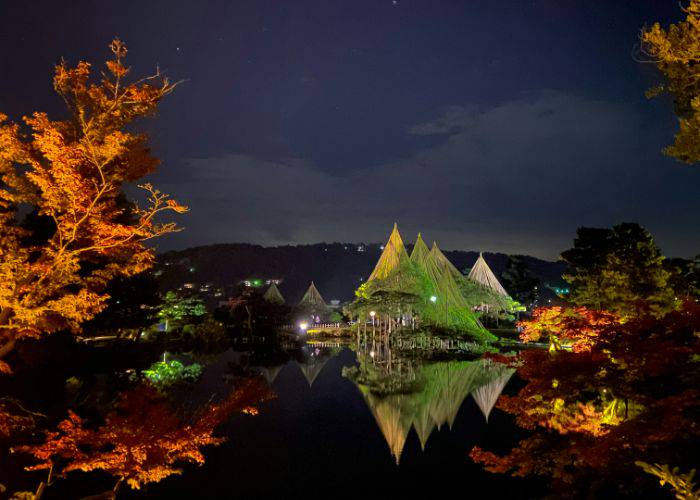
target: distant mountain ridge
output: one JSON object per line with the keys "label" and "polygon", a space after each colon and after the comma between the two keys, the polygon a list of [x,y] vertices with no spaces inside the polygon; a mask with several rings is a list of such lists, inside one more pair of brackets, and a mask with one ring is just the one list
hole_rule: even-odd
{"label": "distant mountain ridge", "polygon": [[[297,303],[312,280],[327,302],[333,300],[347,301],[353,298],[355,289],[369,277],[383,249],[379,244],[322,243],[306,245],[267,247],[243,243],[230,243],[195,247],[179,251],[170,251],[158,255],[156,269],[160,275],[161,287],[165,289],[175,289],[186,283],[200,285],[209,283],[230,293],[244,280],[258,279],[264,282],[271,279],[281,280],[278,288],[288,303]],[[521,256],[533,273],[544,283],[560,286],[565,266],[564,262],[551,262],[528,256]],[[479,256],[479,251],[443,251],[453,264],[463,272],[468,272]],[[484,252],[484,257],[495,274],[500,278],[507,265],[508,254]],[[409,252],[413,245],[408,245]]]}

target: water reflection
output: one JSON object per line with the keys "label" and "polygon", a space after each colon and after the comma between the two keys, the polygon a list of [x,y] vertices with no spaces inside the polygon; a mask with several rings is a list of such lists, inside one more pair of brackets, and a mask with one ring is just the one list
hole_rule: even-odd
{"label": "water reflection", "polygon": [[250,350],[245,351],[239,350],[224,353],[223,357],[231,358],[229,362],[229,372],[238,374],[249,372],[249,375],[259,374],[271,388],[283,368],[288,364],[294,364],[311,388],[329,360],[338,354],[343,348],[341,343],[335,342],[329,345],[323,343],[309,344],[288,341],[289,342],[252,346]]}
{"label": "water reflection", "polygon": [[303,375],[311,388],[314,382],[330,359],[339,353],[340,348],[330,348],[321,346],[305,345],[300,350],[301,359],[298,359],[296,362]]}
{"label": "water reflection", "polygon": [[[242,337],[225,352],[169,352],[163,361],[163,350],[145,356],[141,364],[125,369],[123,359],[113,366],[106,365],[93,379],[78,373],[66,372],[78,385],[77,393],[51,408],[31,407],[52,413],[33,429],[37,437],[47,432],[45,441],[28,439],[27,435],[14,434],[0,455],[3,462],[11,446],[16,449],[14,469],[0,472],[0,482],[13,492],[49,487],[49,497],[75,498],[108,488],[113,496],[120,484],[123,496],[129,488],[148,487],[144,492],[129,491],[128,496],[169,497],[183,495],[210,497],[230,497],[229,484],[219,471],[231,468],[247,471],[235,484],[239,494],[261,495],[260,490],[275,495],[288,482],[310,471],[346,469],[356,458],[376,470],[386,467],[403,471],[392,462],[408,461],[407,437],[414,428],[421,445],[413,450],[428,459],[422,465],[433,470],[465,467],[470,446],[463,434],[452,433],[447,442],[431,444],[430,453],[422,453],[435,430],[461,425],[473,429],[472,416],[457,417],[466,399],[471,395],[486,421],[514,370],[491,361],[465,354],[457,344],[432,339],[419,345],[405,339],[303,343],[291,338],[277,340]],[[96,476],[76,475],[73,471],[100,470],[112,475]],[[148,450],[136,460],[131,456],[134,449]],[[375,424],[380,431],[371,441],[361,439],[375,432]],[[177,374],[189,370],[197,375],[178,378]],[[153,380],[167,379],[170,383],[158,385]],[[143,377],[150,370],[159,376]],[[184,471],[181,479],[169,476]],[[25,466],[41,472],[26,472]],[[382,436],[390,449],[387,455]],[[261,458],[269,465],[260,467]]]}
{"label": "water reflection", "polygon": [[432,361],[416,354],[414,350],[402,348],[402,342],[383,337],[359,342],[357,348],[358,367],[344,369],[344,375],[355,383],[377,423],[398,465],[410,430],[414,428],[424,449],[432,432],[446,425],[451,429],[464,400],[471,395],[487,422],[496,401],[516,370],[487,359]]}

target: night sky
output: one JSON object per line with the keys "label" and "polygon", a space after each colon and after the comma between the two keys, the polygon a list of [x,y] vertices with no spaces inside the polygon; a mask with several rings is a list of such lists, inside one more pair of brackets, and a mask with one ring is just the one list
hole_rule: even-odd
{"label": "night sky", "polygon": [[116,35],[127,43],[135,75],[145,75],[159,65],[174,80],[185,80],[163,104],[157,118],[144,122],[163,165],[151,181],[192,209],[178,219],[187,230],[159,241],[159,249],[174,249],[219,242],[289,243],[383,241],[396,220],[408,241],[419,231],[448,249],[503,251],[553,258],[570,245],[578,225],[606,226],[632,220],[647,226],[667,255],[688,257],[700,253],[700,167],[690,167],[663,156],[660,150],[671,141],[677,125],[668,99],[647,100],[643,92],[658,79],[653,67],[634,61],[640,28],[657,20],[665,24],[681,19],[676,0],[405,1],[126,1],[0,1],[0,110],[15,119],[38,109],[61,118],[62,104],[51,88],[52,67],[62,58],[100,63],[108,56],[107,43]]}

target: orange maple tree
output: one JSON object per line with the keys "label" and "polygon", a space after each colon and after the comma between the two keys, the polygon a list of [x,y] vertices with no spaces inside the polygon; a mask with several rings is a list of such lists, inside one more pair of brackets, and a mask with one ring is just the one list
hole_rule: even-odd
{"label": "orange maple tree", "polygon": [[[186,212],[186,208],[148,184],[140,185],[147,199],[143,206],[127,201],[123,190],[124,184],[136,182],[156,168],[158,161],[149,150],[146,135],[133,132],[133,123],[138,119],[153,114],[162,98],[176,87],[159,73],[136,81],[127,81],[129,70],[124,61],[128,49],[116,38],[110,46],[113,56],[98,82],[91,81],[91,65],[83,61],[70,68],[64,61],[55,68],[53,87],[66,104],[69,114],[65,120],[52,120],[45,113],[37,112],[23,119],[23,125],[8,122],[5,115],[0,114],[0,359],[9,353],[20,339],[40,336],[63,329],[79,331],[80,324],[104,309],[107,297],[104,290],[110,279],[138,274],[151,266],[154,259],[153,251],[143,241],[178,230],[173,222],[157,222],[157,216],[164,212]],[[43,233],[20,221],[28,207],[35,220],[40,219],[45,227]],[[0,372],[10,368],[0,360]]]}
{"label": "orange maple tree", "polygon": [[241,382],[222,402],[208,404],[187,418],[175,413],[164,397],[148,384],[140,384],[122,395],[113,411],[107,414],[101,426],[89,426],[79,415],[69,411],[69,417],[58,424],[57,431],[46,432],[46,442],[36,445],[18,447],[14,450],[33,455],[40,462],[27,470],[49,470],[48,485],[54,476],[63,476],[72,471],[104,471],[118,478],[117,488],[123,481],[136,490],[145,484],[156,482],[183,471],[177,465],[188,462],[200,465],[205,462],[202,447],[220,444],[225,439],[215,436],[216,428],[238,412],[257,416],[256,404],[271,397],[271,392],[259,378]]}
{"label": "orange maple tree", "polygon": [[10,399],[6,400],[0,400],[0,438],[6,438],[18,431],[23,431],[34,426],[34,417],[39,415],[25,410],[18,402]]}
{"label": "orange maple tree", "polygon": [[519,322],[518,326],[522,328],[520,337],[523,342],[535,342],[545,339],[550,345],[550,350],[560,350],[563,338],[570,342],[574,351],[590,350],[592,346],[601,336],[611,332],[611,328],[621,324],[621,318],[615,314],[604,310],[595,310],[584,307],[570,307],[555,306],[536,308],[533,312],[531,319]]}

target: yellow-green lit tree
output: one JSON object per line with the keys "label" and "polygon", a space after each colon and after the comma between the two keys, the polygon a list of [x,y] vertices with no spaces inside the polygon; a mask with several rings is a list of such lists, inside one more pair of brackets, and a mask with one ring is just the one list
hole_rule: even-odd
{"label": "yellow-green lit tree", "polygon": [[562,253],[562,258],[569,265],[564,277],[572,289],[568,300],[574,304],[599,310],[603,309],[628,317],[647,312],[658,316],[670,311],[677,305],[670,282],[671,273],[664,267],[665,258],[649,233],[636,223],[622,223],[610,229],[602,228],[579,228],[573,247]]}
{"label": "yellow-green lit tree", "polygon": [[697,163],[700,159],[700,0],[691,0],[683,10],[686,19],[665,29],[657,22],[650,28],[643,30],[641,38],[643,54],[647,60],[655,64],[664,78],[664,83],[647,91],[648,96],[652,97],[664,93],[670,94],[673,99],[675,112],[679,120],[679,130],[676,135],[674,144],[666,148],[665,153],[687,163]]}

